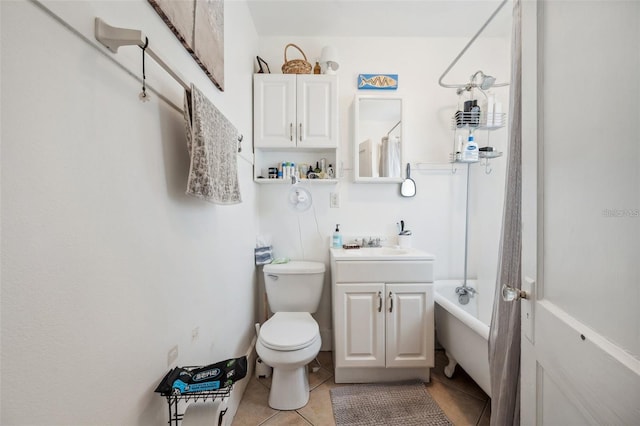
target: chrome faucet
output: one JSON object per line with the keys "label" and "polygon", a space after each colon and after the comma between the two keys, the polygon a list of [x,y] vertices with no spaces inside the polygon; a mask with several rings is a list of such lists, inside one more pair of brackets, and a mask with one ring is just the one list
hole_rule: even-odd
{"label": "chrome faucet", "polygon": [[374,248],[381,247],[381,238],[379,237],[369,237],[369,238],[368,242],[366,237],[363,237],[361,247],[367,247]]}
{"label": "chrome faucet", "polygon": [[456,287],[455,292],[458,296],[459,302],[461,305],[465,305],[469,303],[470,296],[471,297],[473,297],[476,293],[477,295],[477,290],[474,288],[467,286],[465,282],[462,286]]}

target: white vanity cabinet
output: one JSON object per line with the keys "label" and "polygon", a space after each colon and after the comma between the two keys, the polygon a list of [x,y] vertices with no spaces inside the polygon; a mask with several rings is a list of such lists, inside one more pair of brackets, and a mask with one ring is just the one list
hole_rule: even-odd
{"label": "white vanity cabinet", "polygon": [[334,365],[336,383],[354,383],[414,379],[429,380],[430,368],[434,366],[434,307],[433,284],[433,256],[416,250],[403,250],[404,254],[379,255],[371,248],[371,256],[342,249],[331,249],[331,267],[333,302]]}

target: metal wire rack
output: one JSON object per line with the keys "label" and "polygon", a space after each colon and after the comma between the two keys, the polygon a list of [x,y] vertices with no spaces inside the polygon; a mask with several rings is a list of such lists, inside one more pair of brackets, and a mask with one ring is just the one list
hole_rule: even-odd
{"label": "metal wire rack", "polygon": [[[180,413],[178,405],[180,401],[189,402],[196,402],[200,401],[204,402],[210,400],[229,398],[233,385],[227,387],[215,390],[189,393],[185,394],[160,394],[166,398],[168,404],[169,416],[168,424],[171,426],[179,426],[184,416],[184,413]],[[218,425],[222,425],[222,419],[228,409],[221,411],[218,421]]]}

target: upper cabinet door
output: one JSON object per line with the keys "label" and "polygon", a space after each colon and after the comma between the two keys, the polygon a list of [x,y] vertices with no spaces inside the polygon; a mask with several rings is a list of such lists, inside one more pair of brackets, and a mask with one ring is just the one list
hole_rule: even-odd
{"label": "upper cabinet door", "polygon": [[290,148],[296,146],[296,124],[296,76],[287,74],[254,74],[254,143],[256,147],[276,147]]}
{"label": "upper cabinet door", "polygon": [[337,75],[297,75],[297,147],[338,147],[338,110]]}

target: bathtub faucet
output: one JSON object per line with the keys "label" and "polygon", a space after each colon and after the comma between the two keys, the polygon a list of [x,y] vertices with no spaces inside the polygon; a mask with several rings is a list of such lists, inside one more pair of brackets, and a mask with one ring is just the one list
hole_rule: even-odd
{"label": "bathtub faucet", "polygon": [[475,288],[469,287],[468,287],[465,282],[462,286],[456,287],[455,292],[458,296],[459,303],[462,305],[465,305],[469,303],[470,296],[471,297],[473,297],[477,292]]}

